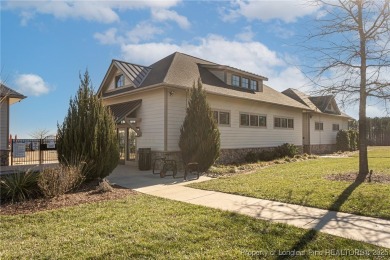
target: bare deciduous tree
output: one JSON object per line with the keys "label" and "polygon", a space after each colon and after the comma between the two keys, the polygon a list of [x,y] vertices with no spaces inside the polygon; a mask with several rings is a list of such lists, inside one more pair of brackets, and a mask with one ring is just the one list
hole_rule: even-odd
{"label": "bare deciduous tree", "polygon": [[368,101],[375,101],[382,102],[387,110],[390,98],[390,20],[389,0],[313,0],[315,4],[321,5],[321,12],[316,21],[314,28],[310,33],[303,45],[310,55],[306,65],[310,68],[307,74],[316,87],[317,93],[326,94],[337,94],[339,99],[345,104],[359,102],[359,178],[365,178],[368,173],[366,110]]}
{"label": "bare deciduous tree", "polygon": [[32,138],[37,139],[43,139],[47,136],[50,131],[46,129],[38,129],[29,134]]}

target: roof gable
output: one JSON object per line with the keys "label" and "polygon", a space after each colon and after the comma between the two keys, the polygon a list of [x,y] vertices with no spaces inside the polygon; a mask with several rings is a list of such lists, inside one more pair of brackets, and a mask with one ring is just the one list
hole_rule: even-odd
{"label": "roof gable", "polygon": [[0,83],[0,96],[1,98],[6,97],[8,97],[10,101],[10,104],[12,104],[21,100],[27,97],[14,90],[8,87],[2,83]]}
{"label": "roof gable", "polygon": [[[101,84],[97,93],[105,95],[109,89],[116,93],[116,94],[124,92],[128,90],[140,87],[143,82],[146,78],[151,70],[151,68],[144,66],[126,62],[117,60],[112,60],[109,68]],[[118,73],[119,70],[119,74],[124,75],[125,79],[125,86],[115,89],[112,85],[115,79],[115,77]]]}

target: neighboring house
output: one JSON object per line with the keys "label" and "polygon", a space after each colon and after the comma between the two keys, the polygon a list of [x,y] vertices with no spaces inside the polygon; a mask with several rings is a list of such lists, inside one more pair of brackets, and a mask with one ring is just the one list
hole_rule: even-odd
{"label": "neighboring house", "polygon": [[[173,156],[179,156],[180,152],[178,145],[180,129],[186,114],[186,109],[190,90],[200,77],[207,95],[207,99],[219,128],[221,135],[221,151],[220,162],[231,162],[243,160],[248,151],[261,150],[287,143],[291,143],[303,148],[305,144],[308,151],[314,152],[329,149],[335,144],[335,131],[328,131],[330,124],[338,124],[338,129],[347,129],[349,116],[340,113],[333,98],[329,98],[329,102],[320,98],[310,98],[298,91],[290,90],[283,94],[263,84],[268,78],[256,74],[228,66],[218,64],[181,53],[176,52],[149,66],[143,66],[116,60],[112,61],[98,91],[98,95],[102,96],[104,104],[110,107],[115,117],[120,141],[121,155],[122,162],[131,163],[136,157],[134,152],[139,148],[151,148],[153,156],[159,156],[168,152]],[[288,92],[298,93],[303,98],[309,98],[312,103],[307,103]],[[317,107],[322,102],[328,107],[330,112]],[[317,120],[321,125],[317,133]]]}
{"label": "neighboring house", "polygon": [[0,83],[0,166],[7,166],[9,163],[9,113],[9,106],[25,98],[25,96],[11,89],[4,85],[5,84]]}

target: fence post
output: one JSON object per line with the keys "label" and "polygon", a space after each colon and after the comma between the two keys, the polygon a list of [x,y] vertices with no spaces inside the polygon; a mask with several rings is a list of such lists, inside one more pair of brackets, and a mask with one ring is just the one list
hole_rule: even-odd
{"label": "fence post", "polygon": [[41,150],[42,146],[42,139],[40,139],[39,144],[40,142],[39,149],[39,163],[41,166],[42,162],[42,148]]}
{"label": "fence post", "polygon": [[11,166],[13,166],[13,146],[14,142],[12,138],[11,141],[11,155],[10,153],[11,159]]}

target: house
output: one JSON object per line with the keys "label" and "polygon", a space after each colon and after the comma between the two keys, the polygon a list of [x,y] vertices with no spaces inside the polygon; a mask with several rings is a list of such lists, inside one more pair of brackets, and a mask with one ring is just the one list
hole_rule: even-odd
{"label": "house", "polygon": [[25,96],[13,90],[0,82],[0,166],[8,166],[9,162],[9,106],[25,98]]}
{"label": "house", "polygon": [[321,152],[333,149],[337,129],[347,129],[349,116],[340,112],[333,97],[310,97],[296,90],[289,89],[281,93],[266,85],[267,77],[232,67],[215,63],[181,53],[176,52],[148,66],[144,66],[117,60],[112,61],[97,93],[102,97],[104,104],[110,107],[115,117],[120,144],[122,162],[129,164],[136,160],[135,151],[140,148],[151,148],[153,156],[160,156],[167,153],[174,157],[180,155],[178,144],[181,126],[185,117],[187,104],[191,87],[200,78],[207,93],[207,98],[221,134],[221,151],[220,162],[228,162],[241,161],[249,151],[268,149],[286,143],[292,143],[306,151]]}

